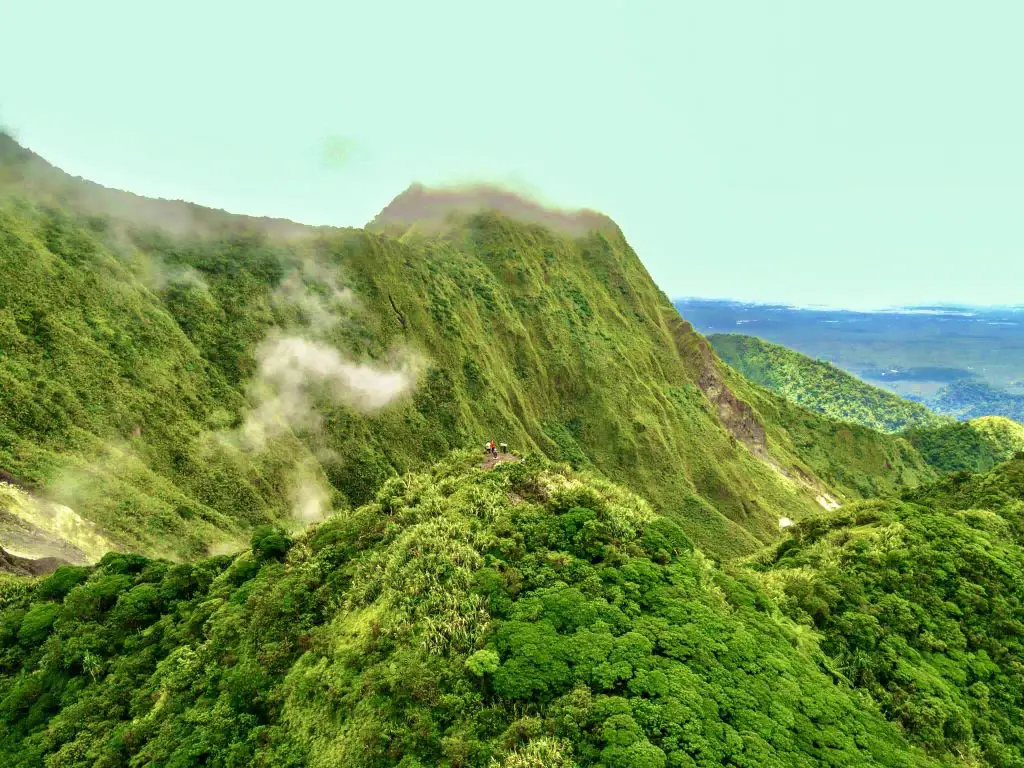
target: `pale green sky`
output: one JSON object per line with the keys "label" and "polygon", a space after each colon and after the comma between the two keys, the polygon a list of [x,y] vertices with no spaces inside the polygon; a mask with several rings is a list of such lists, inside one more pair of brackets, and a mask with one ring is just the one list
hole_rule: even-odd
{"label": "pale green sky", "polygon": [[601,209],[616,220],[666,293],[854,306],[941,301],[1024,304],[1024,3],[954,0],[569,2],[287,2],[268,12],[251,2],[150,2],[6,0],[0,49],[0,117],[22,142],[70,172],[143,194],[179,198],[240,212],[278,215],[313,223],[362,225],[411,181],[497,180],[531,190],[548,202]]}

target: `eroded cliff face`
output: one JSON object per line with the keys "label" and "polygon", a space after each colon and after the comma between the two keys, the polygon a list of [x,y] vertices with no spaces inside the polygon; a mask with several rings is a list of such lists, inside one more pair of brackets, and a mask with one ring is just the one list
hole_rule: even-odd
{"label": "eroded cliff face", "polygon": [[725,382],[707,342],[701,338],[699,344],[702,354],[703,363],[698,381],[698,385],[709,399],[715,404],[719,418],[730,432],[760,458],[769,458],[765,428],[758,420],[751,406],[737,397]]}
{"label": "eroded cliff face", "polygon": [[[715,407],[718,418],[730,433],[741,442],[756,456],[766,461],[770,460],[765,429],[758,419],[752,407],[738,397],[729,387],[723,377],[714,354],[708,342],[694,330],[693,326],[676,313],[666,312],[666,319],[678,352],[696,377],[696,383]],[[772,461],[773,467],[778,465]]]}
{"label": "eroded cliff face", "polygon": [[[718,417],[725,428],[755,456],[780,475],[804,490],[818,505],[827,510],[838,509],[842,503],[834,496],[835,491],[819,478],[796,466],[785,466],[769,452],[766,429],[757,416],[752,406],[737,396],[727,384],[710,343],[693,329],[692,325],[680,317],[668,319],[676,346],[682,356],[695,366],[697,384],[714,406]],[[780,518],[780,527],[784,527],[782,521],[790,518]]]}

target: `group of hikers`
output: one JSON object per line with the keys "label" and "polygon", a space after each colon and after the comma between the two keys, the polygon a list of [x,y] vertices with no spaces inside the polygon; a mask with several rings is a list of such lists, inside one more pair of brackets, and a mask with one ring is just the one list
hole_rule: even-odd
{"label": "group of hikers", "polygon": [[[485,444],[485,452],[496,458],[499,456],[499,447],[492,438],[490,441]],[[504,442],[500,444],[500,449],[501,453],[508,453],[508,445]]]}

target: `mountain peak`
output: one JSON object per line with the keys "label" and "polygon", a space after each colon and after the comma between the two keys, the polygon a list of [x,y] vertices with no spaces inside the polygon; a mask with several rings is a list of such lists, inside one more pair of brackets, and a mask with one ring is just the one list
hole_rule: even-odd
{"label": "mountain peak", "polygon": [[618,230],[613,221],[605,215],[589,209],[563,209],[544,205],[521,194],[495,185],[483,184],[437,187],[429,187],[419,183],[413,183],[386,206],[367,226],[372,229],[408,229],[413,227],[430,230],[441,229],[454,217],[488,211],[496,211],[508,217],[541,225],[555,231],[573,236],[579,236],[591,231]]}

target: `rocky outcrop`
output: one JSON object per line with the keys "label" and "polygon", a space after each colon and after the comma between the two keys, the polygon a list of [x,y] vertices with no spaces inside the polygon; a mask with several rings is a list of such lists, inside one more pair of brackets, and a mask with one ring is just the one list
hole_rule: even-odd
{"label": "rocky outcrop", "polygon": [[695,376],[697,385],[715,407],[719,420],[734,437],[748,447],[753,454],[766,461],[770,460],[765,429],[758,420],[751,406],[737,397],[727,385],[718,366],[716,358],[708,342],[693,329],[692,325],[674,311],[668,314],[667,320],[677,350]]}
{"label": "rocky outcrop", "polygon": [[43,576],[51,573],[61,566],[68,562],[51,556],[36,559],[19,557],[8,552],[0,546],[0,572],[20,576]]}

